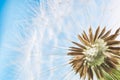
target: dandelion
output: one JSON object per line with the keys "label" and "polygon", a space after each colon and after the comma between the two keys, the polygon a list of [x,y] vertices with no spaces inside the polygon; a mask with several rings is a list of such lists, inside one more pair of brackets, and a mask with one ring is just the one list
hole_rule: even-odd
{"label": "dandelion", "polygon": [[72,41],[72,43],[76,45],[78,47],[69,47],[69,50],[68,55],[73,56],[69,63],[70,63],[74,71],[79,74],[81,78],[85,79],[88,78],[88,80],[92,80],[94,79],[93,76],[96,75],[96,77],[100,80],[107,80],[113,79],[111,80],[116,80],[120,79],[120,73],[119,68],[120,62],[119,64],[120,56],[120,41],[116,39],[119,36],[120,32],[120,28],[117,29],[114,34],[110,34],[112,30],[106,31],[106,27],[104,27],[100,32],[100,25],[96,30],[96,31],[94,35],[91,26],[89,29],[88,36],[87,34],[84,30],[82,34],[83,35],[78,35],[78,39],[79,39],[81,43],[76,42]]}

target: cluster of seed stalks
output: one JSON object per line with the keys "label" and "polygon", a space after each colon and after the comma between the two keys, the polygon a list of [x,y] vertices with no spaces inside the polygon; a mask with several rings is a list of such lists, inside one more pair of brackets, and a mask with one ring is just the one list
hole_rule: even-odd
{"label": "cluster of seed stalks", "polygon": [[119,68],[120,62],[120,40],[115,39],[120,35],[120,28],[119,28],[114,32],[116,33],[111,33],[111,30],[107,31],[105,26],[101,31],[99,25],[98,27],[95,32],[94,34],[91,27],[89,29],[88,35],[84,30],[82,34],[83,35],[78,35],[78,39],[80,40],[80,43],[72,41],[72,43],[76,45],[75,47],[69,47],[69,50],[68,55],[74,56],[73,57],[70,61],[71,66],[72,66],[74,71],[77,73],[79,73],[80,77],[81,78],[85,80],[85,79],[92,80],[94,79],[93,76],[96,75],[97,79],[100,80],[118,80],[120,79],[120,73]]}

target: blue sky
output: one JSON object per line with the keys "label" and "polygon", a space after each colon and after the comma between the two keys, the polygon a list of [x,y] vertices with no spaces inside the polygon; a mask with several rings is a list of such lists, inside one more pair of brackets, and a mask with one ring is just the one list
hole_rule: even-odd
{"label": "blue sky", "polygon": [[1,64],[0,71],[0,80],[14,80],[14,76],[13,75],[17,74],[13,71],[15,70],[14,67],[15,69],[14,64],[13,66],[10,62],[14,60],[15,56],[16,55],[11,54],[13,53],[13,51],[5,47],[4,45],[8,44],[9,45],[13,44],[14,36],[12,35],[15,35],[11,32],[14,32],[16,29],[16,25],[15,27],[16,19],[17,21],[20,17],[20,14],[23,14],[22,9],[23,4],[25,7],[24,2],[24,0],[0,0],[0,66]]}
{"label": "blue sky", "polygon": [[[3,11],[5,10],[5,6],[4,8],[6,1],[7,0],[0,0],[0,37],[2,37],[3,25],[2,27],[3,23],[3,14],[4,12]],[[1,43],[1,38],[0,40],[0,45]]]}

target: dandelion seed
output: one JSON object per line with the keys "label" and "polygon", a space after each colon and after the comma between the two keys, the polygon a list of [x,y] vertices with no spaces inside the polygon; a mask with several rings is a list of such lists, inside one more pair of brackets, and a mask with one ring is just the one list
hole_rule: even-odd
{"label": "dandelion seed", "polygon": [[119,67],[118,67],[120,64],[119,62],[120,58],[120,41],[115,39],[119,36],[120,32],[120,28],[118,28],[114,34],[110,34],[111,30],[107,31],[105,26],[100,32],[100,25],[96,30],[95,34],[93,34],[91,26],[89,29],[89,33],[88,36],[84,30],[82,34],[83,35],[78,35],[78,39],[79,39],[81,43],[78,43],[73,41],[72,43],[76,45],[78,47],[69,47],[69,50],[68,55],[73,56],[72,60],[70,62],[71,66],[72,66],[74,71],[80,75],[80,78],[86,79],[88,76],[88,80],[93,80],[93,76],[96,75],[96,77],[100,80],[104,80],[109,79],[105,76],[108,75],[109,77],[110,78],[116,80],[120,79],[120,74]]}

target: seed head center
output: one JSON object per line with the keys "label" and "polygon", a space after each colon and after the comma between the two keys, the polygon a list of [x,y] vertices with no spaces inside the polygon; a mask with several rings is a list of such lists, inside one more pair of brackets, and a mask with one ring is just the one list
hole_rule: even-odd
{"label": "seed head center", "polygon": [[104,60],[104,55],[103,54],[106,50],[107,49],[106,42],[103,41],[105,40],[99,39],[97,40],[96,40],[94,44],[93,43],[92,47],[87,47],[87,48],[84,52],[86,56],[85,59],[89,64],[90,65],[100,65]]}

